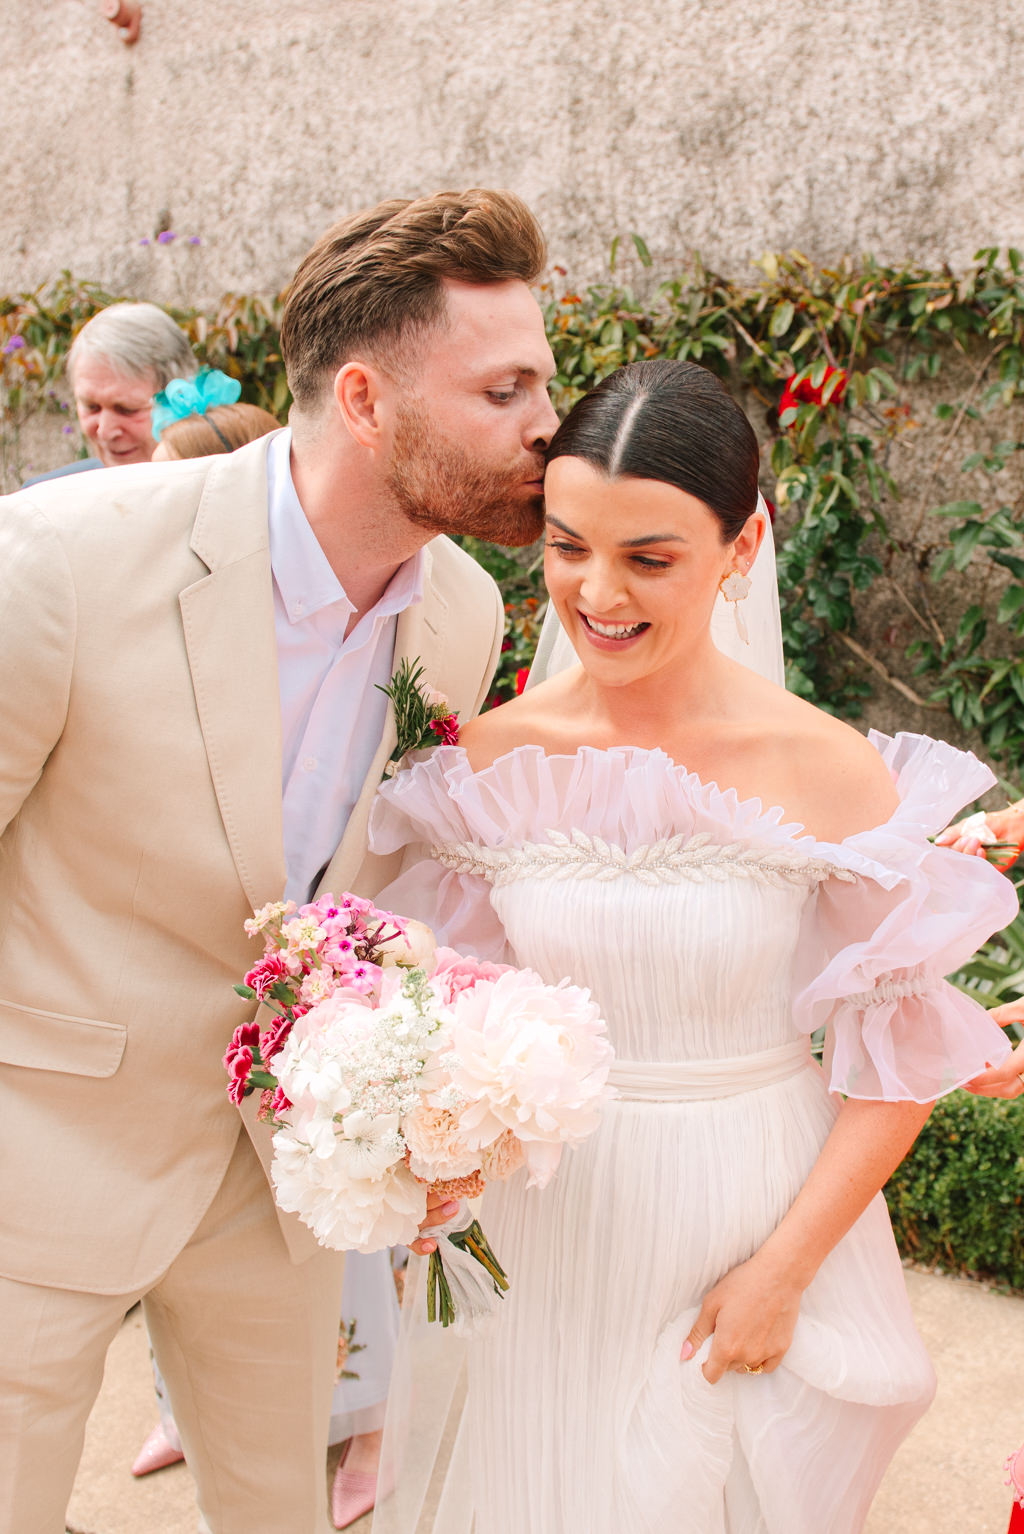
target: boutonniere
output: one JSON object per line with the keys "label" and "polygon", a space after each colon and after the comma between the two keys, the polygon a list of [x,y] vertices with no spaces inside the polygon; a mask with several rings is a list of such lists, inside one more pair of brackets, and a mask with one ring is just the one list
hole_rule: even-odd
{"label": "boutonniere", "polygon": [[385,777],[393,776],[399,762],[410,752],[441,745],[455,745],[459,739],[458,716],[445,696],[425,683],[423,665],[417,660],[403,659],[387,686],[380,688],[392,702],[396,727],[397,741],[385,772]]}

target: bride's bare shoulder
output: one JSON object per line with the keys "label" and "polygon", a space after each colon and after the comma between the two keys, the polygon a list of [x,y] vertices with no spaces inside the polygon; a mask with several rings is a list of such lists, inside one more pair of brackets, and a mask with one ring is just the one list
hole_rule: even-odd
{"label": "bride's bare shoulder", "polygon": [[540,745],[546,750],[557,749],[554,726],[560,717],[559,703],[565,689],[560,676],[543,682],[519,696],[478,716],[460,728],[460,742],[474,771],[480,771],[508,752],[528,743]]}
{"label": "bride's bare shoulder", "polygon": [[894,782],[879,752],[857,729],[801,699],[784,693],[774,699],[777,745],[785,755],[788,771],[792,774],[804,824],[821,840],[839,841],[885,822],[899,805]]}

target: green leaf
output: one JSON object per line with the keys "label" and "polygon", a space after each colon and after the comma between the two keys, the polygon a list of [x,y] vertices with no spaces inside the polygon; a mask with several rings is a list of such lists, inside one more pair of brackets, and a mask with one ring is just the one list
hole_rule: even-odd
{"label": "green leaf", "polygon": [[931,514],[941,516],[951,516],[981,518],[984,514],[983,508],[978,502],[957,501],[930,508]]}
{"label": "green leaf", "polygon": [[769,333],[772,338],[778,338],[784,335],[791,326],[795,312],[794,305],[787,300],[778,304],[773,311],[769,327]]}
{"label": "green leaf", "polygon": [[652,264],[652,258],[645,242],[638,233],[633,233],[632,238],[636,251],[641,263],[645,268],[649,268]]}

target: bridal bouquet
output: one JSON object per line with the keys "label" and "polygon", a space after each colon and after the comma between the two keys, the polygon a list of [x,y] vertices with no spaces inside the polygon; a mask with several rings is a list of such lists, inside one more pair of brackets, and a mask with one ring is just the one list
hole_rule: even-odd
{"label": "bridal bouquet", "polygon": [[[436,946],[430,930],[349,894],[324,897],[297,910],[291,902],[265,906],[246,925],[247,933],[264,937],[264,955],[235,990],[271,1011],[265,1030],[255,1020],[238,1027],[224,1058],[232,1102],[260,1090],[260,1115],[274,1130],[271,1174],[280,1208],[297,1214],[325,1246],[364,1253],[417,1239],[429,1188],[446,1197],[476,1197],[489,1179],[504,1178],[525,1165],[531,1186],[543,1187],[556,1171],[563,1146],[579,1143],[597,1127],[612,1057],[605,1026],[588,992],[567,983],[547,985],[532,971],[479,961]],[[428,1317],[467,1330],[492,1311],[509,1282],[475,1219],[461,1231],[439,1226],[428,1272]]]}

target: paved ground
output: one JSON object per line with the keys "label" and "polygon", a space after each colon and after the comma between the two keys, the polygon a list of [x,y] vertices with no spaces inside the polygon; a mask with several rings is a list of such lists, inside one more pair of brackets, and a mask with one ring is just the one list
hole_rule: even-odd
{"label": "paved ground", "polygon": [[[1005,1534],[1010,1507],[1001,1464],[1024,1435],[1024,1300],[1002,1296],[965,1281],[909,1271],[908,1284],[918,1323],[940,1377],[936,1403],[897,1455],[874,1506],[865,1534]],[[83,1461],[68,1516],[73,1534],[196,1534],[196,1514],[189,1471],[180,1465],[135,1482],[128,1472],[131,1460],[155,1415],[146,1339],[138,1311],[128,1318],[110,1353],[104,1385],[89,1423]],[[353,1526],[354,1534],[369,1534],[369,1517]]]}

